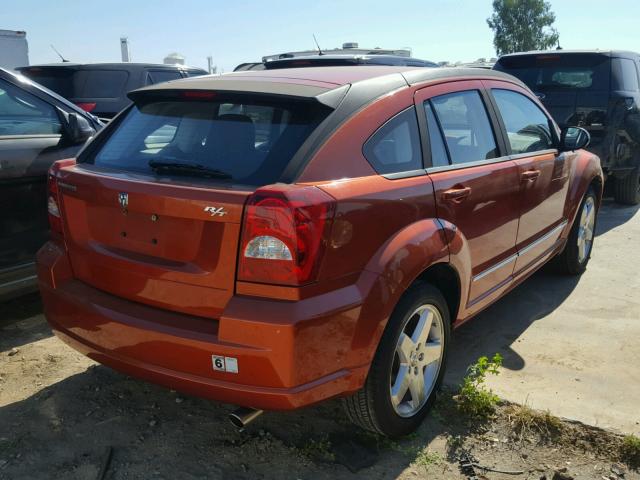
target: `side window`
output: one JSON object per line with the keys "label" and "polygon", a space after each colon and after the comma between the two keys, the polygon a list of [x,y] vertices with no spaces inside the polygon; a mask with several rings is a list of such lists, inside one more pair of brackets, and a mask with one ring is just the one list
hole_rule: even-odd
{"label": "side window", "polygon": [[101,98],[118,98],[125,95],[125,89],[127,80],[129,75],[127,71],[121,70],[91,70],[84,72],[84,83],[78,96],[80,98],[96,99]]}
{"label": "side window", "polygon": [[614,76],[616,80],[618,90],[633,92],[637,92],[639,88],[638,74],[633,61],[625,58],[614,58],[612,67]]}
{"label": "side window", "polygon": [[431,103],[442,128],[452,164],[459,164],[495,158],[498,154],[495,139],[487,112],[479,92],[475,90],[452,93],[432,98]]}
{"label": "side window", "polygon": [[160,70],[152,70],[148,72],[148,79],[147,84],[155,84],[183,78],[181,74],[178,70],[173,71],[173,70],[162,71]]}
{"label": "side window", "polygon": [[424,105],[427,121],[427,125],[429,136],[429,140],[431,152],[431,166],[436,167],[449,165],[448,157],[441,131],[433,111],[431,104],[427,100]]}
{"label": "side window", "polygon": [[61,135],[61,124],[55,108],[51,105],[5,81],[0,80],[0,136],[41,135]]}
{"label": "side window", "polygon": [[505,126],[512,154],[529,153],[554,148],[554,144],[550,129],[549,119],[535,103],[525,96],[513,91],[501,89],[493,89],[492,92]]}
{"label": "side window", "polygon": [[411,107],[398,114],[382,126],[365,144],[363,148],[363,154],[373,167],[380,174],[386,174],[404,172],[421,169],[422,165],[421,150],[417,120],[414,108]]}

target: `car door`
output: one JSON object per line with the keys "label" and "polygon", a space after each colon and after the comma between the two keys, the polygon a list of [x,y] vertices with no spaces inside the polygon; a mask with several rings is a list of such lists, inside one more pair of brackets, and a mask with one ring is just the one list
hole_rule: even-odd
{"label": "car door", "polygon": [[[516,242],[519,214],[517,206],[520,192],[519,167],[503,154],[502,137],[494,133],[493,111],[487,108],[486,98],[481,81],[463,81],[427,87],[416,92],[415,100],[418,110],[424,116],[422,121],[428,146],[426,157],[427,171],[434,185],[438,217],[456,228],[465,239],[471,278],[462,279],[463,288],[468,285],[467,291],[462,294],[467,297],[466,308],[468,312],[479,309],[506,288],[510,282],[516,258]],[[466,255],[464,246],[450,243],[451,255]]]}
{"label": "car door", "polygon": [[37,249],[46,241],[48,229],[46,202],[46,174],[51,163],[61,157],[63,150],[61,150],[62,126],[55,107],[31,94],[13,83],[0,78],[0,204],[3,208],[0,212],[0,271],[14,266],[31,262]]}
{"label": "car door", "polygon": [[563,215],[568,188],[569,166],[566,153],[560,154],[556,146],[558,142],[558,133],[554,124],[529,93],[513,84],[497,81],[486,81],[485,85],[488,89],[504,134],[507,151],[518,167],[520,182],[520,196],[519,203],[520,219],[517,240],[518,257],[514,273],[514,277],[541,261],[554,249],[567,222]]}

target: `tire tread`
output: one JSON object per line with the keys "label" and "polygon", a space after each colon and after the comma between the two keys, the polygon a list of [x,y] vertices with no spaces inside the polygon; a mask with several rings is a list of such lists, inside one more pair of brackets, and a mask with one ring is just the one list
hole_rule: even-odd
{"label": "tire tread", "polygon": [[623,178],[616,178],[614,184],[614,198],[617,203],[629,205],[635,205],[640,203],[640,191],[639,187],[640,181],[640,166],[635,169]]}

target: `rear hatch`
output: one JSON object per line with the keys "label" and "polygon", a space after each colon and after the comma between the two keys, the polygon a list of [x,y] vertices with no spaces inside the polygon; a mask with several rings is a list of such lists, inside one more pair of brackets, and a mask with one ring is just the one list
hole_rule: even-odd
{"label": "rear hatch", "polygon": [[74,276],[93,287],[127,299],[176,311],[214,318],[219,315],[233,293],[242,215],[246,199],[257,187],[276,182],[302,144],[331,109],[319,103],[241,94],[228,95],[199,91],[178,91],[139,97],[135,105],[111,125],[80,155],[77,165],[60,170],[58,184],[62,199],[65,236]]}
{"label": "rear hatch", "polygon": [[583,126],[592,134],[592,145],[597,145],[603,138],[609,104],[611,80],[611,60],[608,55],[589,53],[555,53],[551,52],[537,55],[522,55],[506,56],[499,59],[494,68],[515,76],[524,82],[541,100],[560,127],[573,126]]}

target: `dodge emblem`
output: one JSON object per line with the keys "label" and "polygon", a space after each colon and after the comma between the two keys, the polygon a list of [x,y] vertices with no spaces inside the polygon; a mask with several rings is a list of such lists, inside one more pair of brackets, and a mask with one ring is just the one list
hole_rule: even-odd
{"label": "dodge emblem", "polygon": [[120,192],[119,195],[119,202],[120,206],[123,211],[126,211],[128,206],[128,194],[125,192]]}

